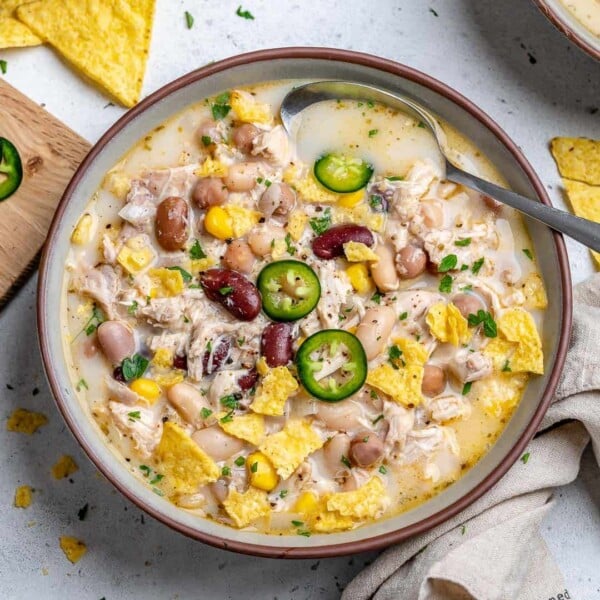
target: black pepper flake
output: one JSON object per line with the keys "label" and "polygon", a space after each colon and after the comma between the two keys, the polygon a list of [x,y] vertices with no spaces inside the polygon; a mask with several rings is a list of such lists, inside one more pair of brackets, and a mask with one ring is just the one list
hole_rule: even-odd
{"label": "black pepper flake", "polygon": [[537,60],[533,54],[529,52],[527,53],[530,64],[534,65],[535,64],[537,63]]}
{"label": "black pepper flake", "polygon": [[35,387],[32,391],[32,396],[34,396],[38,395],[40,390],[38,389],[40,388]]}
{"label": "black pepper flake", "polygon": [[7,389],[12,391],[13,389],[14,391],[14,387],[10,384],[7,383],[6,386]]}
{"label": "black pepper flake", "polygon": [[86,519],[88,512],[89,508],[89,504],[87,502],[78,512],[77,514],[80,521],[84,521]]}

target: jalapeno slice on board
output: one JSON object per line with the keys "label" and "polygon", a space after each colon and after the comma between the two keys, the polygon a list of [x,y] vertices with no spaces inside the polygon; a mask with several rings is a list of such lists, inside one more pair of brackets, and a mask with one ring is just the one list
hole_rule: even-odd
{"label": "jalapeno slice on board", "polygon": [[11,142],[4,138],[0,137],[0,201],[5,200],[14,193],[21,184],[23,175],[21,159],[17,150]]}
{"label": "jalapeno slice on board", "polygon": [[278,321],[292,321],[302,318],[313,310],[320,299],[321,289],[319,280],[313,269],[303,262],[292,260],[284,260],[271,263],[264,267],[258,276],[257,285],[262,297],[263,311],[272,319]]}
{"label": "jalapeno slice on board", "polygon": [[321,157],[315,162],[314,169],[315,176],[320,183],[329,190],[340,193],[348,193],[356,191],[365,187],[373,173],[373,167],[359,158],[335,153],[331,153]]}
{"label": "jalapeno slice on board", "polygon": [[362,387],[366,379],[367,373],[367,360],[365,352],[361,343],[355,335],[343,330],[330,329],[317,332],[304,341],[297,352],[295,361],[299,378],[305,389],[312,395],[321,400],[333,403],[338,402],[352,395]]}

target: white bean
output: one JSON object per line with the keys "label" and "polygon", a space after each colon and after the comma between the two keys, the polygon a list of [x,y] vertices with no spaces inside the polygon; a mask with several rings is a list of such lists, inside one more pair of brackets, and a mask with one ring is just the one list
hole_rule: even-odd
{"label": "white bean", "polygon": [[329,429],[341,431],[347,431],[357,427],[359,423],[358,419],[361,414],[361,410],[358,404],[350,400],[332,404],[320,402],[316,413],[319,419],[323,421]]}
{"label": "white bean", "polygon": [[241,240],[233,240],[228,246],[223,258],[223,263],[227,268],[246,273],[251,273],[255,261],[255,257],[249,245],[245,242]]}
{"label": "white bean", "polygon": [[256,162],[240,162],[230,166],[227,175],[222,179],[228,190],[235,192],[246,192],[251,190],[257,185],[257,179],[260,175],[261,164]]}
{"label": "white bean", "polygon": [[349,454],[351,441],[349,436],[345,434],[337,434],[324,446],[323,451],[324,465],[333,479],[341,470],[347,468],[342,461],[342,457],[348,458]]}
{"label": "white bean", "polygon": [[395,259],[394,252],[390,246],[379,244],[374,251],[379,257],[380,261],[372,263],[371,270],[371,274],[378,289],[382,292],[388,292],[398,289],[399,285],[399,277],[395,265]]}
{"label": "white bean", "polygon": [[213,460],[218,461],[226,460],[233,455],[241,451],[243,447],[244,442],[225,433],[217,424],[210,427],[198,430],[191,435],[193,441],[199,445]]}
{"label": "white bean", "polygon": [[380,354],[386,346],[396,319],[395,311],[391,307],[383,306],[379,307],[371,308],[366,311],[356,331],[356,335],[362,344],[368,360],[372,360]]}
{"label": "white bean", "polygon": [[195,424],[201,422],[201,412],[203,408],[210,408],[209,404],[199,390],[187,383],[181,382],[170,387],[167,391],[167,398],[169,402],[178,412],[184,420],[191,424]]}
{"label": "white bean", "polygon": [[276,227],[269,225],[264,225],[255,228],[248,234],[248,243],[253,253],[259,257],[263,257],[271,253],[273,240],[283,239],[285,232],[281,227]]}

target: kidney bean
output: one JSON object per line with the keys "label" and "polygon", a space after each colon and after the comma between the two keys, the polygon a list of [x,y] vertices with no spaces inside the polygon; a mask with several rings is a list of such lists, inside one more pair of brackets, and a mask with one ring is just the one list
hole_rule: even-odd
{"label": "kidney bean", "polygon": [[125,383],[125,378],[123,374],[121,366],[117,366],[113,371],[113,378],[117,381],[122,382],[120,383]]}
{"label": "kidney bean", "polygon": [[106,358],[113,364],[120,364],[124,358],[132,355],[135,351],[135,339],[133,331],[125,322],[113,320],[115,321],[106,321],[99,325],[97,332],[98,341]]}
{"label": "kidney bean", "polygon": [[407,245],[399,251],[396,257],[396,264],[400,275],[402,279],[411,279],[416,277],[423,273],[427,267],[427,263],[428,257],[424,250],[418,247],[411,245]]}
{"label": "kidney bean", "polygon": [[187,355],[175,355],[173,359],[173,367],[177,369],[186,370],[187,372],[188,366]]}
{"label": "kidney bean", "polygon": [[268,366],[273,368],[279,366],[286,366],[293,356],[292,341],[292,333],[291,326],[287,323],[271,323],[264,328],[261,340],[261,353],[265,358]]}
{"label": "kidney bean", "polygon": [[351,241],[362,243],[371,247],[374,243],[374,237],[370,230],[364,226],[352,224],[342,224],[333,227],[328,230],[314,239],[312,243],[312,249],[316,256],[323,259],[332,259],[343,255],[343,245]]}
{"label": "kidney bean", "polygon": [[204,372],[209,375],[221,368],[229,355],[231,346],[231,342],[229,338],[220,338],[215,344],[210,351],[207,350],[204,354],[202,359]]}
{"label": "kidney bean", "polygon": [[237,383],[241,390],[245,391],[249,390],[255,386],[258,381],[258,374],[257,370],[253,368],[243,375],[239,377]]}
{"label": "kidney bean", "polygon": [[213,301],[219,303],[236,318],[243,321],[251,321],[258,315],[261,309],[261,297],[256,286],[240,273],[232,270],[221,268],[214,268],[206,271],[201,275],[200,282],[208,298]]}
{"label": "kidney bean", "polygon": [[188,204],[180,197],[173,196],[167,198],[160,203],[157,208],[155,224],[157,241],[164,250],[171,251],[180,250],[184,245],[188,236]]}

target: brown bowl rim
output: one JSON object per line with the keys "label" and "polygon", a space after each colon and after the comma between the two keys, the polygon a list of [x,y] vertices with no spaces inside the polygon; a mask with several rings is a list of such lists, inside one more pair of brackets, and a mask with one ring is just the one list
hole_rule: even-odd
{"label": "brown bowl rim", "polygon": [[600,50],[581,37],[569,24],[562,19],[560,17],[552,7],[544,0],[533,0],[538,8],[553,25],[573,43],[593,58],[600,61]]}
{"label": "brown bowl rim", "polygon": [[326,59],[366,66],[399,76],[429,88],[449,99],[477,119],[495,135],[512,154],[528,178],[541,201],[547,205],[551,204],[543,185],[522,152],[496,122],[464,96],[443,83],[415,69],[387,59],[347,50],[310,47],[288,47],[255,51],[224,59],[191,72],[166,85],[150,95],[120,118],[94,145],[77,170],[62,197],[52,222],[41,260],[38,287],[37,314],[40,347],[45,371],[58,408],[78,442],[98,469],[124,496],[153,517],[187,536],[219,548],[257,556],[276,558],[324,558],[381,549],[426,531],[456,515],[480,497],[497,482],[520,456],[535,433],[550,403],[564,364],[571,330],[572,300],[569,263],[563,238],[559,233],[553,233],[558,258],[563,294],[562,327],[554,367],[535,413],[519,439],[497,467],[477,486],[454,503],[424,520],[388,533],[361,540],[316,547],[277,547],[223,539],[176,522],[159,511],[147,506],[125,487],[113,479],[110,471],[95,454],[75,422],[70,418],[58,379],[52,368],[44,300],[48,292],[48,263],[55,236],[70,198],[87,168],[111,138],[133,119],[149,107],[175,91],[199,79],[227,69],[254,62],[282,59]]}

